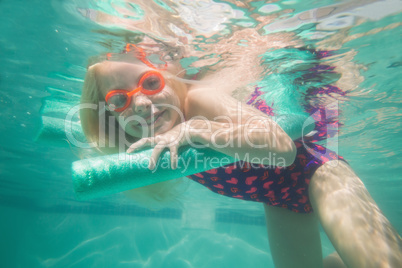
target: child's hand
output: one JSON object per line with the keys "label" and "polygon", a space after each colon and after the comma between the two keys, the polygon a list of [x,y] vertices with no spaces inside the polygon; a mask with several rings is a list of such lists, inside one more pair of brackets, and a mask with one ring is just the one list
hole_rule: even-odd
{"label": "child's hand", "polygon": [[127,151],[128,154],[134,151],[143,149],[147,147],[154,147],[150,160],[148,168],[152,170],[154,169],[162,151],[166,148],[170,149],[171,159],[171,165],[172,169],[176,169],[178,162],[178,149],[180,146],[189,144],[188,140],[190,135],[186,135],[188,130],[186,126],[186,121],[176,126],[172,129],[165,133],[155,136],[156,137],[143,138],[136,142],[131,145]]}

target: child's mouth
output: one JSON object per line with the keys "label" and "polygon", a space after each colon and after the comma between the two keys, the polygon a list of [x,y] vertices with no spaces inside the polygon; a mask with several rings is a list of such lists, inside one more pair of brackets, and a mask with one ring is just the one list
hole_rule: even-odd
{"label": "child's mouth", "polygon": [[164,114],[166,110],[164,110],[164,111],[153,114],[146,118],[144,118],[144,121],[142,120],[138,122],[138,123],[133,126],[134,128],[139,127],[145,123],[148,127],[156,123],[159,119]]}
{"label": "child's mouth", "polygon": [[161,111],[163,112],[157,113],[152,115],[151,118],[146,121],[147,124],[150,125],[151,125],[158,121],[159,118],[163,115],[165,111]]}

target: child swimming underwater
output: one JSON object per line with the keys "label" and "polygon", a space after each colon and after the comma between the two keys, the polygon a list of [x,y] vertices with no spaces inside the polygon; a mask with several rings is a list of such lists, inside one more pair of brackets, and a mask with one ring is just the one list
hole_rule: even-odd
{"label": "child swimming underwater", "polygon": [[[167,148],[171,153],[171,164],[173,168],[177,165],[177,151],[183,145],[201,144],[233,157],[250,159],[250,163],[238,163],[190,176],[195,181],[222,195],[264,203],[270,245],[275,267],[402,267],[402,244],[400,237],[372,199],[361,181],[345,161],[334,153],[331,158],[317,158],[307,150],[300,140],[293,140],[270,118],[269,114],[249,105],[241,105],[231,96],[226,93],[249,82],[240,74],[243,66],[238,66],[204,74],[200,83],[186,84],[172,75],[180,72],[179,67],[172,64],[157,68],[147,60],[141,48],[129,44],[125,52],[118,59],[108,58],[89,67],[82,94],[82,103],[106,104],[106,115],[116,119],[116,125],[107,125],[101,134],[99,130],[99,110],[81,109],[81,122],[88,141],[106,145],[99,150],[108,153],[119,152],[112,144],[120,144],[121,138],[132,144],[126,148],[129,153],[148,147],[154,147],[149,168],[153,169],[162,151]],[[318,223],[322,226],[338,252],[323,261]],[[125,131],[123,136],[116,134],[120,128]],[[308,144],[319,151],[318,145]],[[274,160],[266,157],[275,154]],[[110,142],[113,135],[117,142]]]}

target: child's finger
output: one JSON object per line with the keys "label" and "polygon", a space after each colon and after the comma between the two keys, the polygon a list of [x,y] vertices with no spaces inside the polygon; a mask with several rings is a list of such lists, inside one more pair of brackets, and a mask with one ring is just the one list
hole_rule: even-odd
{"label": "child's finger", "polygon": [[148,167],[151,171],[152,170],[154,169],[162,151],[166,148],[166,144],[160,143],[158,143],[153,150],[151,156],[150,162]]}
{"label": "child's finger", "polygon": [[131,153],[136,150],[137,150],[150,146],[152,142],[151,143],[151,139],[147,138],[144,138],[134,143],[128,148],[127,153]]}

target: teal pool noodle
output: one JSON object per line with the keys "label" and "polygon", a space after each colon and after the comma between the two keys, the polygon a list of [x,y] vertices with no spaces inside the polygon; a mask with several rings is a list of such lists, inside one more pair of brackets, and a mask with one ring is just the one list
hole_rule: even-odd
{"label": "teal pool noodle", "polygon": [[[170,152],[167,151],[162,154],[155,170],[151,170],[147,169],[152,149],[146,150],[138,153],[128,154],[118,154],[102,156],[78,161],[74,162],[72,166],[72,175],[74,191],[78,200],[87,200],[157,183],[190,175],[208,170],[232,163],[238,160],[211,149],[197,149],[188,147],[179,151],[178,169],[172,170],[170,167]],[[306,117],[303,115],[293,115],[292,114],[275,117],[278,123],[291,137],[295,135],[299,138],[302,132],[306,134],[314,128],[314,124],[306,126],[304,124]]]}
{"label": "teal pool noodle", "polygon": [[82,130],[81,124],[77,122],[67,121],[65,119],[52,117],[48,116],[42,116],[42,122],[41,127],[38,134],[35,139],[36,142],[44,143],[59,146],[69,146],[71,137],[73,137],[74,141],[82,143],[86,143],[86,138]]}
{"label": "teal pool noodle", "polygon": [[[158,163],[159,168],[155,171],[152,171],[147,168],[152,149],[132,154],[119,154],[102,156],[73,162],[72,169],[73,186],[76,194],[76,198],[80,200],[86,200],[104,196],[177,178],[205,171],[235,162],[236,160],[226,155],[210,149],[196,149],[191,147],[184,150],[180,150],[179,163],[178,169],[174,170],[170,169],[170,152],[163,152]],[[42,116],[42,127],[37,137],[37,141],[45,142],[48,144],[67,146],[70,144],[68,136],[71,136],[85,144],[85,137],[79,123],[68,121],[66,125],[66,120],[47,116]],[[307,118],[304,114],[284,114],[272,117],[284,131],[293,139],[297,139],[314,129],[314,124],[304,125]]]}
{"label": "teal pool noodle", "polygon": [[[100,197],[181,177],[215,168],[235,162],[236,160],[226,155],[210,149],[197,149],[189,147],[180,150],[178,169],[174,170],[170,169],[170,153],[167,151],[162,154],[157,167],[156,171],[152,171],[147,168],[152,149],[133,154],[121,154],[102,156],[73,162],[72,169],[73,184],[77,199],[84,200]],[[69,138],[73,137],[75,141],[84,144],[86,140],[79,122],[66,120],[58,114],[57,115],[61,117],[42,116],[42,126],[36,140],[42,142],[49,144],[65,146],[75,145]],[[271,118],[293,139],[297,139],[314,129],[314,124],[305,126],[306,119],[309,117],[304,114],[297,111],[295,113],[277,114]],[[67,111],[68,105],[58,105],[58,102],[47,102],[45,108],[49,106],[49,111],[59,111],[63,114]]]}
{"label": "teal pool noodle", "polygon": [[278,115],[273,118],[276,123],[285,131],[292,140],[295,140],[300,138],[304,136],[314,130],[315,126],[315,121],[310,117],[305,116],[307,115],[301,114],[281,114],[283,115]]}
{"label": "teal pool noodle", "polygon": [[170,152],[166,151],[162,153],[155,170],[150,170],[147,168],[152,151],[151,149],[132,154],[117,154],[98,157],[77,161],[73,163],[72,168],[73,186],[77,200],[86,200],[104,196],[169,180],[205,171],[235,162],[236,159],[208,148],[198,149],[187,147],[180,150],[178,161],[178,167],[174,170],[170,168]]}

